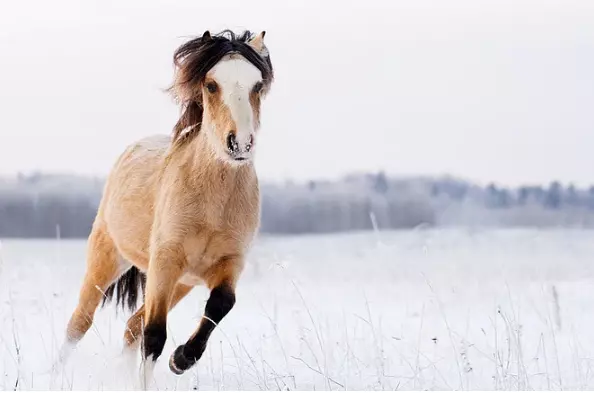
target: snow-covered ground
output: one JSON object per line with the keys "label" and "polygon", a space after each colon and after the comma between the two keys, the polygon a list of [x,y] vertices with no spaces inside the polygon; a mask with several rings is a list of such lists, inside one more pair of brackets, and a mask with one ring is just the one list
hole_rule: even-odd
{"label": "snow-covered ground", "polygon": [[[186,340],[196,327],[208,294],[204,288],[198,288],[170,313],[168,340],[155,372],[157,389],[330,389],[594,389],[594,232],[575,230],[542,231],[532,230],[424,230],[323,236],[261,238],[254,248],[238,290],[236,306],[216,330],[201,361],[181,378],[170,373],[166,361],[176,345]],[[76,300],[85,266],[85,241],[28,241],[4,240],[0,252],[0,389],[109,389],[130,387],[121,348],[126,316],[112,306],[99,310],[93,326],[63,370],[51,370],[65,327]]]}

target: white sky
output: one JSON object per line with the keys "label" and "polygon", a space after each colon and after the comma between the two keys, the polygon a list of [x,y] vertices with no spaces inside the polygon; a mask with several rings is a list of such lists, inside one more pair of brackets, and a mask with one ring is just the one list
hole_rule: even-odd
{"label": "white sky", "polygon": [[132,141],[147,134],[170,133],[178,112],[172,100],[160,90],[170,84],[172,51],[187,37],[201,34],[206,28],[214,32],[226,27],[267,31],[266,40],[276,72],[276,82],[264,106],[257,162],[260,177],[268,180],[335,177],[347,172],[383,169],[394,175],[438,175],[448,173],[483,182],[492,181],[510,185],[526,182],[572,181],[582,185],[594,183],[594,1],[358,1],[238,1],[214,7],[214,1],[47,1],[5,0],[0,5],[0,174],[35,170],[106,174],[117,156]]}

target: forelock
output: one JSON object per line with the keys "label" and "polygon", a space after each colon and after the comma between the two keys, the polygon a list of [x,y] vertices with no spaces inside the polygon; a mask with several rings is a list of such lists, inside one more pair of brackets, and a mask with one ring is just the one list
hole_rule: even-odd
{"label": "forelock", "polygon": [[178,48],[174,55],[174,63],[178,69],[178,73],[174,87],[180,97],[187,99],[197,93],[200,85],[204,80],[208,72],[226,56],[234,53],[239,54],[259,70],[265,84],[270,84],[273,79],[273,72],[268,51],[262,56],[251,47],[248,42],[252,37],[251,33],[247,31],[238,36],[231,31],[226,30],[205,40],[201,37],[189,41]]}

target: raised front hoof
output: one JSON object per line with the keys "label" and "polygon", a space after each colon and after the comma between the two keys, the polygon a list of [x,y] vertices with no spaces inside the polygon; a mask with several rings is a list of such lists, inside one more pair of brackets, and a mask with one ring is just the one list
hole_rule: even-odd
{"label": "raised front hoof", "polygon": [[174,373],[178,375],[182,374],[190,368],[196,363],[197,359],[193,358],[188,358],[184,355],[183,350],[185,346],[181,345],[174,351],[169,360],[169,364],[170,370]]}

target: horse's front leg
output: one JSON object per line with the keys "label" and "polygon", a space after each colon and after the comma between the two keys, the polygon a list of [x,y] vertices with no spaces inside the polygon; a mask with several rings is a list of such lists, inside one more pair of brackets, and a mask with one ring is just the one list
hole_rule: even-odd
{"label": "horse's front leg", "polygon": [[210,295],[205,307],[204,315],[199,324],[198,328],[186,343],[178,347],[170,357],[169,364],[171,371],[177,374],[181,374],[193,366],[201,357],[206,347],[209,338],[214,329],[229,312],[233,307],[235,303],[235,289],[236,283],[243,268],[243,258],[232,257],[223,259],[211,267],[205,276],[207,285],[211,291]]}
{"label": "horse's front leg", "polygon": [[145,311],[146,323],[144,329],[142,350],[145,374],[145,380],[152,378],[152,372],[155,363],[162,352],[167,338],[166,327],[167,315],[169,310],[171,298],[177,283],[183,273],[186,261],[182,246],[166,245],[155,249],[151,256],[147,273],[147,278],[145,302]]}

